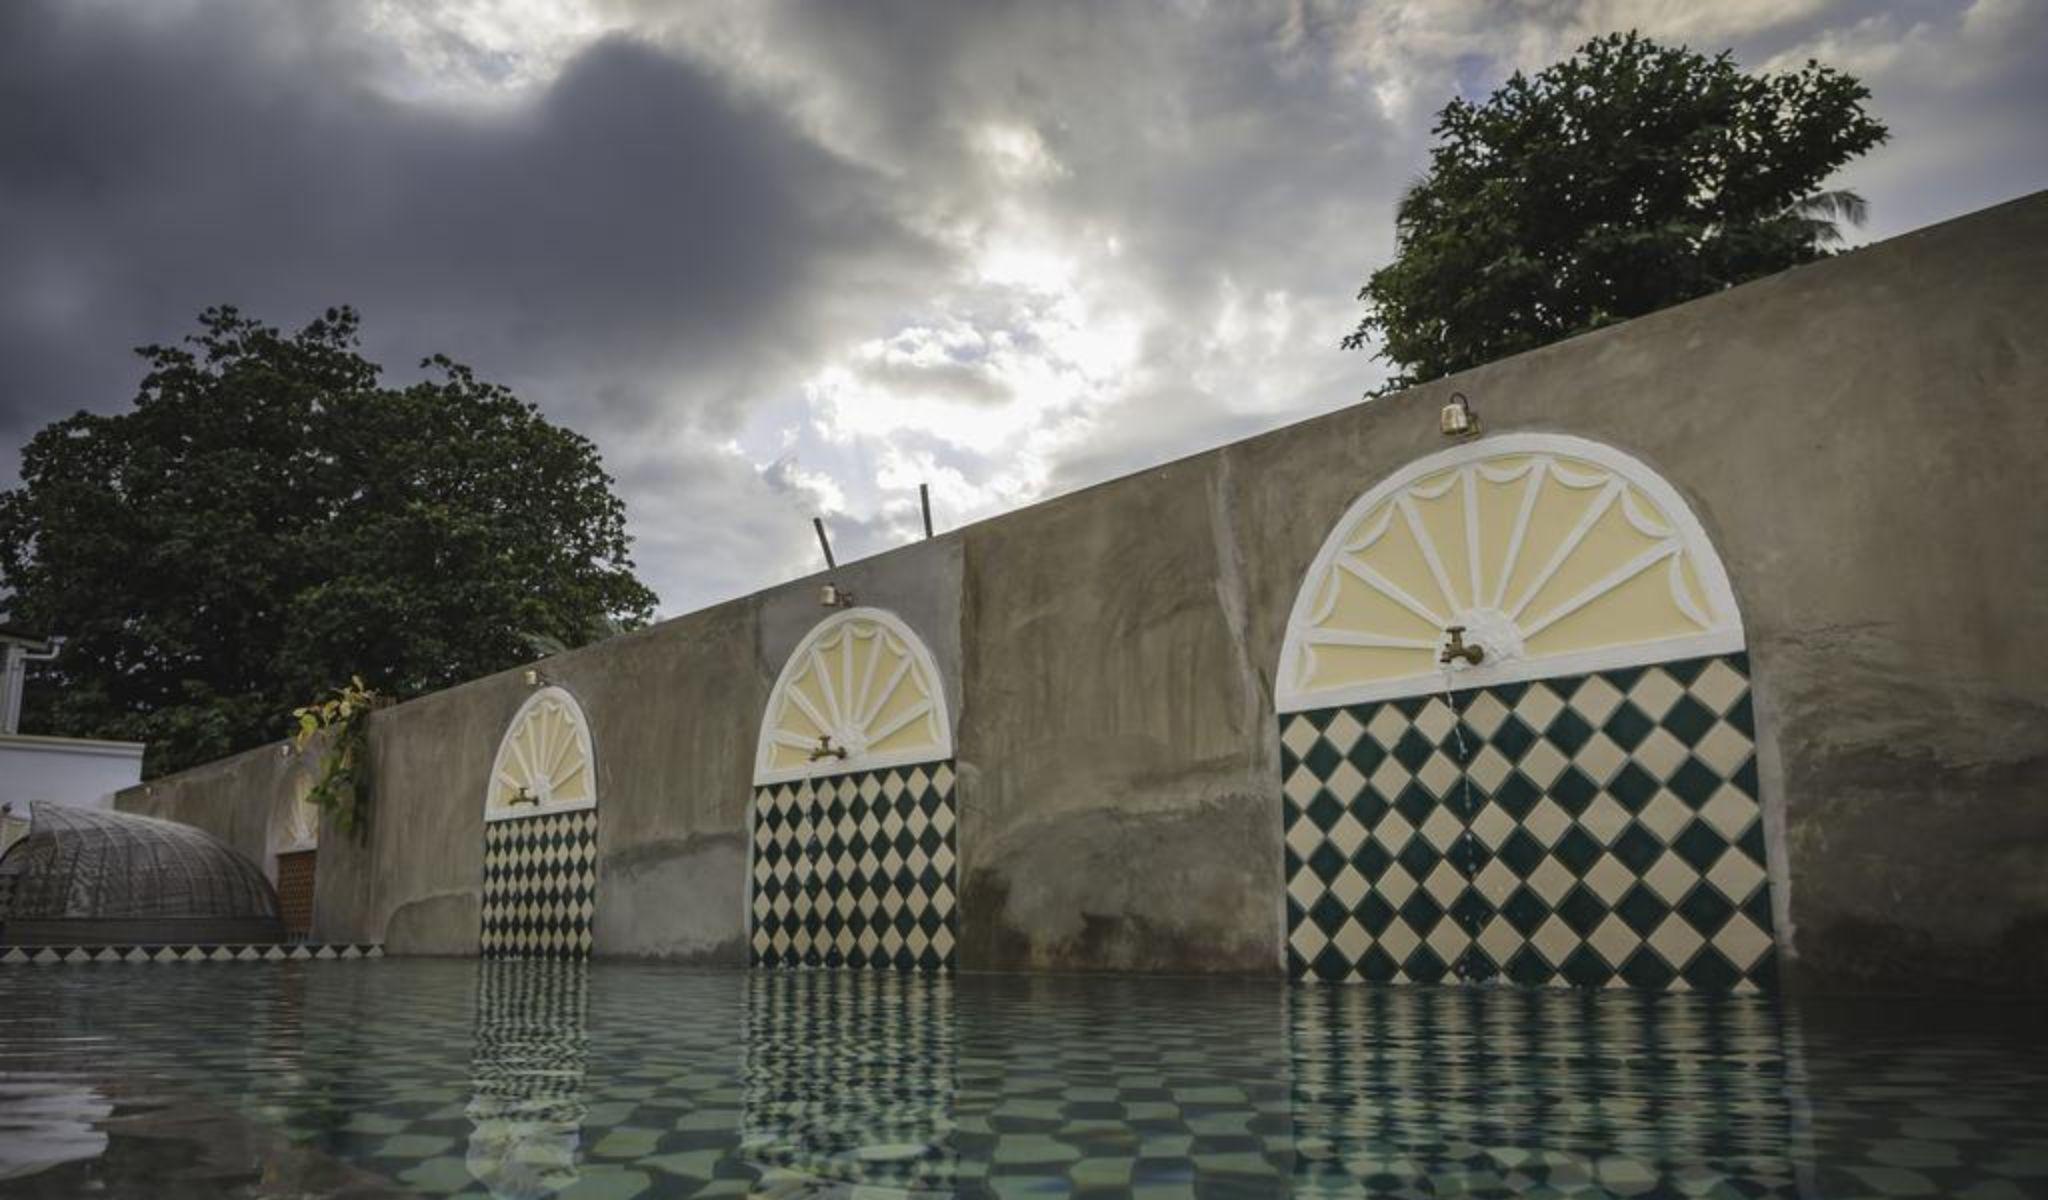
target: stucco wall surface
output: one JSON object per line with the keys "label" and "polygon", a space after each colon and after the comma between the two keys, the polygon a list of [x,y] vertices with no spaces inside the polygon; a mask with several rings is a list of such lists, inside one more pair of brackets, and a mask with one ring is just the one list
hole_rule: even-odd
{"label": "stucco wall surface", "polygon": [[[1060,498],[841,568],[830,578],[906,620],[934,650],[957,727],[962,969],[1279,971],[1282,928],[1280,784],[1272,681],[1290,606],[1320,543],[1354,498],[1408,461],[1442,448],[1435,411],[1454,388],[1471,397],[1489,432],[1553,431],[1609,443],[1654,467],[1690,502],[1727,566],[1749,638],[1778,923],[1789,977],[1807,986],[2048,986],[2048,659],[2031,641],[2048,603],[2048,339],[2048,193]],[[581,701],[592,727],[600,786],[598,953],[744,962],[746,815],[759,717],[784,658],[818,618],[816,575],[540,664]],[[385,940],[392,952],[474,953],[486,777],[501,731],[530,689],[511,671],[380,712],[373,723],[377,817],[366,844],[323,836],[316,934],[329,941]],[[120,807],[188,820],[262,854],[259,818],[282,781],[282,757],[264,749],[122,793]]]}

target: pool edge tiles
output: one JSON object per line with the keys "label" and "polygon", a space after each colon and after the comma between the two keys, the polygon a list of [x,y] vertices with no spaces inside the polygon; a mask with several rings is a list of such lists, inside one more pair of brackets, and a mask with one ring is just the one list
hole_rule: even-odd
{"label": "pool edge tiles", "polygon": [[1746,653],[1733,653],[1453,692],[1292,713],[1281,716],[1288,975],[1323,982],[1505,981],[1533,985],[1715,991],[1775,991],[1777,970]]}
{"label": "pool edge tiles", "polygon": [[249,943],[73,946],[61,945],[20,946],[0,944],[0,966],[41,966],[54,965],[170,963],[230,963],[351,960],[380,958],[384,955],[382,943]]}
{"label": "pool edge tiles", "polygon": [[798,966],[950,972],[955,965],[958,937],[957,779],[951,759],[757,786],[753,791],[749,906],[751,966]]}

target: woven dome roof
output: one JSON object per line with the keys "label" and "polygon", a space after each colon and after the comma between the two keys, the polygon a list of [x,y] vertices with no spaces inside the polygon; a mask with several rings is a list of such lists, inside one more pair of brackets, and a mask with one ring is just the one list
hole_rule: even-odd
{"label": "woven dome roof", "polygon": [[277,918],[276,894],[260,868],[214,836],[191,826],[133,814],[38,802],[32,806],[28,831],[0,860],[0,891],[7,899],[0,917],[12,920],[198,918]]}

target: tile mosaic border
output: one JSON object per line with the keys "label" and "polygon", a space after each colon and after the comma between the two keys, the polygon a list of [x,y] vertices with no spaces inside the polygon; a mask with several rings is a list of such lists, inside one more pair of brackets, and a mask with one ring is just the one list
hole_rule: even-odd
{"label": "tile mosaic border", "polygon": [[485,825],[484,873],[481,894],[479,953],[482,958],[582,959],[591,956],[596,895],[598,811],[595,807],[491,821]]}
{"label": "tile mosaic border", "polygon": [[1289,714],[1281,719],[1288,975],[1327,982],[1509,981],[1532,985],[1719,991],[1773,990],[1777,972],[1747,657],[1738,653],[1458,691]]}
{"label": "tile mosaic border", "polygon": [[163,963],[235,963],[362,959],[384,957],[382,943],[237,943],[233,944],[83,946],[0,946],[0,966],[26,966]]}
{"label": "tile mosaic border", "polygon": [[754,789],[748,900],[751,966],[799,966],[944,972],[953,969],[959,936],[956,778],[951,759],[767,785]]}

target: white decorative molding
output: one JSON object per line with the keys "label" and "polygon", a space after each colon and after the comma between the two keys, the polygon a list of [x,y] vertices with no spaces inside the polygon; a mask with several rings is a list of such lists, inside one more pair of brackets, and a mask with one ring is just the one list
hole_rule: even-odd
{"label": "white decorative molding", "polygon": [[[1485,437],[1417,460],[1368,490],[1340,518],[1311,565],[1291,611],[1277,676],[1276,709],[1285,713],[1737,651],[1745,639],[1726,571],[1693,512],[1672,486],[1638,460],[1605,444],[1565,435],[1516,433]],[[1537,639],[1574,615],[1602,613],[1631,604],[1612,641],[1585,632],[1568,648],[1544,648]],[[1463,641],[1484,650],[1483,662],[1439,663],[1451,626],[1464,626]],[[1338,670],[1318,658],[1319,647],[1377,651],[1372,666]],[[1369,561],[1382,546],[1408,564],[1404,581]],[[1621,591],[1645,577],[1663,581],[1655,593]],[[1531,519],[1541,501],[1550,515],[1539,530]],[[1338,611],[1345,593],[1358,597],[1348,616]],[[1501,498],[1483,504],[1482,488]]]}
{"label": "white decorative molding", "polygon": [[[818,623],[788,658],[772,690],[759,736],[754,783],[758,785],[933,761],[952,756],[952,736],[949,712],[936,663],[927,646],[901,619],[885,610],[861,606],[838,613]],[[822,749],[820,735],[829,737],[832,749],[846,752],[813,760],[809,755]]]}
{"label": "white decorative molding", "polygon": [[575,698],[562,687],[550,685],[533,693],[511,719],[497,752],[487,789],[485,820],[498,821],[589,809],[597,804],[594,755],[587,720]]}

